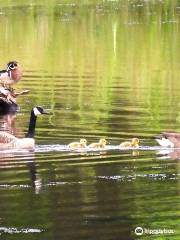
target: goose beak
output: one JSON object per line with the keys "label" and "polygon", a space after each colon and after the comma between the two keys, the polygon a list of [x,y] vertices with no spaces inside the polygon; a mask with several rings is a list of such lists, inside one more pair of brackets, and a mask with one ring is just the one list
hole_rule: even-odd
{"label": "goose beak", "polygon": [[51,113],[45,110],[43,110],[42,114],[50,115],[49,114]]}

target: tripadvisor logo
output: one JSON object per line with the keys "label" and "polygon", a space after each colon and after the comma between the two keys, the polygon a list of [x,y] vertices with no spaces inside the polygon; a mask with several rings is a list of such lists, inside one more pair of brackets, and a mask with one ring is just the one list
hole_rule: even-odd
{"label": "tripadvisor logo", "polygon": [[142,234],[157,235],[170,234],[174,234],[175,232],[175,230],[171,229],[164,228],[160,229],[161,228],[155,229],[143,228],[138,226],[138,227],[135,228],[134,233],[139,236],[144,235]]}
{"label": "tripadvisor logo", "polygon": [[139,236],[142,235],[143,235],[143,228],[141,227],[136,227],[134,233],[135,231],[135,234]]}

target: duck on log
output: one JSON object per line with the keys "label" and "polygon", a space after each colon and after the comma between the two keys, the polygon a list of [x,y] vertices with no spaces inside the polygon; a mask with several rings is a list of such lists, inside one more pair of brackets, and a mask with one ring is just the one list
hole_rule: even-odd
{"label": "duck on log", "polygon": [[0,112],[1,114],[9,112],[16,112],[18,109],[19,108],[16,102],[16,98],[17,96],[26,94],[30,91],[27,90],[19,92],[17,92],[12,88],[12,84],[13,85],[19,82],[19,81],[22,77],[22,71],[21,67],[17,61],[10,61],[7,65],[7,66],[6,70],[1,70],[0,73]]}

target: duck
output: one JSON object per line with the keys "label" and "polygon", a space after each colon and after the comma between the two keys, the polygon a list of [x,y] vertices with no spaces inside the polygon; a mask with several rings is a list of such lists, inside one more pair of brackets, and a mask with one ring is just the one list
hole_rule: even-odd
{"label": "duck", "polygon": [[161,135],[155,136],[155,140],[159,143],[160,146],[165,147],[176,148],[180,148],[180,133],[176,132],[162,132],[164,133],[159,134]]}
{"label": "duck", "polygon": [[131,141],[127,141],[123,142],[118,146],[121,148],[133,148],[131,147],[138,148],[139,146],[139,139],[137,138],[132,138],[132,140]]}
{"label": "duck", "polygon": [[105,148],[106,144],[107,144],[107,140],[103,138],[102,138],[98,141],[100,142],[94,143],[92,143],[87,147],[92,148]]}
{"label": "duck", "polygon": [[73,142],[68,144],[68,147],[72,149],[81,148],[86,148],[87,146],[87,140],[83,138],[82,139],[81,138],[79,142]]}
{"label": "duck", "polygon": [[36,120],[38,115],[44,114],[48,114],[42,107],[38,106],[33,108],[32,108],[30,116],[28,131],[25,137],[26,138],[18,138],[11,134],[7,132],[1,131],[0,134],[0,150],[7,150],[11,149],[24,150],[33,150],[35,147],[35,140],[34,138],[35,134]]}
{"label": "duck", "polygon": [[5,70],[1,70],[0,73],[0,82],[3,87],[9,89],[12,87],[10,86],[18,82],[22,77],[22,71],[21,67],[17,61],[9,61],[7,65],[7,69]]}

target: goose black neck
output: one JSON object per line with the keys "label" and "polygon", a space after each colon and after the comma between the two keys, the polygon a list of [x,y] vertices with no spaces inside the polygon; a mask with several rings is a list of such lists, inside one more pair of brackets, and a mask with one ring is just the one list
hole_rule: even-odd
{"label": "goose black neck", "polygon": [[34,138],[35,134],[35,130],[36,122],[37,117],[35,115],[33,110],[32,109],[29,123],[28,133],[26,134],[26,138]]}

